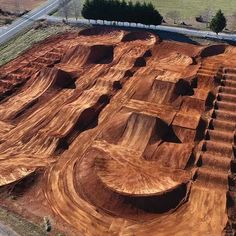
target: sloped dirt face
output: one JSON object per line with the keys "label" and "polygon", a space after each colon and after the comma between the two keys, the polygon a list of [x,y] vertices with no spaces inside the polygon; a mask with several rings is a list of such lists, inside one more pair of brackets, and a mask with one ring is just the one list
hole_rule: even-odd
{"label": "sloped dirt face", "polygon": [[[234,220],[234,179],[227,195],[228,185],[227,181],[231,160],[234,155],[234,144],[236,88],[236,51],[233,47],[218,45],[206,47],[174,42],[162,41],[155,35],[148,32],[134,32],[99,27],[84,30],[78,34],[70,34],[52,38],[33,48],[15,60],[0,68],[1,79],[0,84],[0,197],[2,204],[24,216],[38,221],[46,214],[53,219],[53,227],[64,230],[70,235],[219,235],[224,232],[231,233]],[[8,196],[14,196],[14,203]]]}

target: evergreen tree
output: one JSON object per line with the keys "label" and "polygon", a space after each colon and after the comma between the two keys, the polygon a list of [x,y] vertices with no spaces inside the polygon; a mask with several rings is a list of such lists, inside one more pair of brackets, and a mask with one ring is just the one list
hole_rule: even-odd
{"label": "evergreen tree", "polygon": [[142,19],[143,7],[139,1],[137,1],[134,6],[133,9],[133,15],[132,19],[133,18],[132,22],[137,23],[141,23],[140,20]]}
{"label": "evergreen tree", "polygon": [[163,22],[163,18],[160,13],[156,10],[154,10],[155,14],[153,14],[152,23],[151,24],[155,25],[159,25]]}
{"label": "evergreen tree", "polygon": [[132,22],[134,21],[134,6],[132,1],[129,1],[127,7],[127,18],[123,21]]}
{"label": "evergreen tree", "polygon": [[128,9],[127,4],[125,0],[122,0],[121,4],[120,2],[119,16],[119,20],[122,21],[123,21],[128,18],[128,14],[127,9],[127,7]]}
{"label": "evergreen tree", "polygon": [[159,13],[150,2],[150,4],[143,3],[142,5],[138,0],[134,5],[131,0],[128,3],[124,0],[86,0],[83,7],[82,12],[82,16],[87,19],[117,21],[126,22],[130,22],[148,24],[152,24],[157,25],[162,23],[162,17]]}
{"label": "evergreen tree", "polygon": [[109,10],[110,11],[112,15],[111,14],[111,19],[115,21],[123,21],[123,17],[124,18],[121,6],[121,2],[118,0],[113,0]]}
{"label": "evergreen tree", "polygon": [[226,26],[226,19],[224,15],[221,11],[220,9],[212,19],[210,23],[210,29],[217,34],[220,32],[224,31],[223,30]]}
{"label": "evergreen tree", "polygon": [[86,0],[83,6],[81,13],[84,18],[87,19],[91,18],[90,15],[90,0]]}

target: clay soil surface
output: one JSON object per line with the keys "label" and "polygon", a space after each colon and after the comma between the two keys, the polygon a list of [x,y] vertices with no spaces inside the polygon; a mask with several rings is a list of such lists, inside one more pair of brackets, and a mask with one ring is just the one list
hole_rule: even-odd
{"label": "clay soil surface", "polygon": [[63,231],[68,235],[204,235],[233,235],[235,222],[234,193],[234,180],[228,187],[228,180],[234,152],[234,135],[236,116],[236,47],[224,45],[203,46],[163,40],[156,35],[145,31],[127,31],[116,29],[99,27],[82,30],[78,33],[67,33],[50,38],[35,46],[14,60],[0,67],[0,199],[1,205],[18,214],[39,224],[46,215],[53,229]]}

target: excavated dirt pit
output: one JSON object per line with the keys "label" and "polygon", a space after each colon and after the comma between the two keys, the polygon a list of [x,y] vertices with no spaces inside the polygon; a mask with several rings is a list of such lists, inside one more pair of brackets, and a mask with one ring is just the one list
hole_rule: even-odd
{"label": "excavated dirt pit", "polygon": [[199,46],[171,41],[163,41],[156,35],[144,31],[130,32],[116,29],[99,27],[87,29],[77,34],[66,34],[49,39],[35,46],[16,59],[0,68],[0,204],[23,216],[38,222],[45,216],[49,216],[55,228],[64,230],[69,235],[233,235],[235,222],[235,185],[234,170],[236,106],[236,48],[224,45]]}

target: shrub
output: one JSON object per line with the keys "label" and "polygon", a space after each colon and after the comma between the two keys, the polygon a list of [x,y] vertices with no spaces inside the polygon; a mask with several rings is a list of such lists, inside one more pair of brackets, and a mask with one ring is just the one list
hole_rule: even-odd
{"label": "shrub", "polygon": [[6,18],[5,20],[5,24],[11,24],[13,20],[9,18]]}
{"label": "shrub", "polygon": [[220,9],[212,19],[210,23],[210,29],[217,34],[220,32],[224,31],[223,30],[226,26],[226,19],[224,15],[221,11]]}

